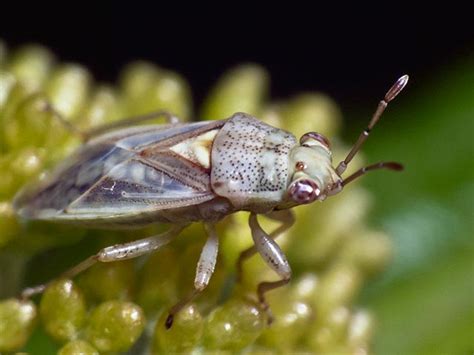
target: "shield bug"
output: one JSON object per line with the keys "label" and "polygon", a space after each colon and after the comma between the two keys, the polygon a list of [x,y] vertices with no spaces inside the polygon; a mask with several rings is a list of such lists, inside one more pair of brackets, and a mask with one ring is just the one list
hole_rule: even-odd
{"label": "shield bug", "polygon": [[[281,277],[280,281],[259,283],[257,291],[258,299],[263,309],[270,312],[264,296],[267,292],[288,283],[291,277],[291,268],[284,254],[274,239],[293,224],[291,207],[323,200],[342,191],[345,185],[369,171],[384,168],[401,171],[402,165],[392,162],[382,162],[365,167],[343,179],[346,168],[365,141],[387,106],[406,85],[409,76],[405,75],[396,81],[380,102],[368,126],[362,133],[344,160],[333,168],[329,141],[323,135],[313,132],[306,133],[298,140],[290,133],[266,124],[245,113],[236,113],[228,119],[207,122],[179,123],[169,113],[159,112],[126,120],[96,129],[83,135],[85,143],[72,157],[52,172],[51,177],[37,186],[28,187],[15,196],[14,207],[19,215],[27,219],[70,223],[104,228],[139,227],[154,223],[168,223],[172,226],[163,234],[105,248],[64,273],[62,277],[73,277],[97,262],[109,262],[137,257],[155,250],[168,243],[192,222],[204,222],[208,236],[197,265],[194,288],[190,296],[171,307],[166,323],[168,329],[172,324],[174,315],[207,286],[214,270],[218,249],[218,238],[214,226],[221,218],[238,211],[250,211],[249,224],[255,245],[242,252],[237,265],[240,274],[242,261],[258,252],[267,264]],[[257,218],[259,214],[280,221],[282,226],[268,235],[260,226]],[[170,123],[162,125],[137,125],[158,116],[168,116]],[[44,290],[47,284],[24,289],[22,297],[27,298]]]}

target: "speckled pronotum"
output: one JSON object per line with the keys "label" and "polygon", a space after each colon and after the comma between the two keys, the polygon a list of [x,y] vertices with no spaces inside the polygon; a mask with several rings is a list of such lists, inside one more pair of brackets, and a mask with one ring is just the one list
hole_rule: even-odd
{"label": "speckled pronotum", "polygon": [[[237,211],[250,211],[249,225],[255,245],[242,253],[238,262],[239,274],[244,260],[258,252],[267,264],[281,277],[280,281],[259,283],[257,292],[262,309],[269,311],[265,298],[266,292],[289,283],[291,276],[291,268],[284,254],[274,239],[292,225],[294,219],[290,209],[295,206],[320,201],[339,192],[351,181],[370,170],[383,168],[402,170],[400,163],[382,162],[363,168],[346,178],[341,177],[347,166],[365,141],[386,107],[406,85],[409,76],[403,75],[388,91],[375,112],[368,126],[361,134],[346,158],[333,168],[329,141],[319,133],[311,132],[304,134],[299,141],[290,133],[268,125],[245,113],[236,113],[225,120],[190,123],[182,123],[169,113],[161,112],[125,120],[87,132],[70,129],[84,138],[85,144],[39,185],[27,187],[16,196],[14,206],[18,214],[26,219],[73,223],[86,226],[110,228],[139,227],[154,223],[170,223],[170,227],[165,233],[131,242],[107,247],[66,272],[62,276],[73,277],[97,262],[107,262],[132,258],[154,251],[173,240],[190,222],[204,222],[208,236],[197,265],[194,288],[190,295],[171,308],[166,323],[168,329],[172,324],[174,315],[207,286],[215,267],[218,249],[218,238],[214,225],[222,218]],[[256,216],[260,214],[279,221],[283,224],[270,235],[262,229]],[[47,284],[25,289],[22,293],[23,299],[44,291]],[[168,118],[168,125],[136,125],[160,116]]]}

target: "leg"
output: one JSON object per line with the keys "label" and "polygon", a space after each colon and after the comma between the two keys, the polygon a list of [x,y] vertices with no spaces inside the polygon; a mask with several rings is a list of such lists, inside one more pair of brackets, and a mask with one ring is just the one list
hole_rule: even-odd
{"label": "leg", "polygon": [[171,124],[176,124],[180,122],[179,118],[170,113],[166,111],[160,110],[152,113],[136,116],[126,118],[113,122],[107,123],[91,129],[85,132],[84,137],[86,141],[94,137],[107,132],[118,128],[122,128],[135,125],[156,119],[156,118],[163,117]]}
{"label": "leg", "polygon": [[[290,210],[283,210],[279,211],[273,211],[265,216],[277,221],[280,221],[282,224],[271,233],[269,234],[270,238],[275,239],[289,229],[293,225],[295,220],[293,212]],[[243,271],[243,262],[258,252],[255,245],[245,250],[240,254],[236,264],[237,280],[239,283],[242,279]]]}
{"label": "leg", "polygon": [[[109,262],[134,258],[154,251],[170,242],[175,237],[186,227],[184,226],[173,226],[167,231],[159,235],[122,244],[119,244],[104,248],[96,254],[88,258],[60,275],[59,278],[72,278],[92,266],[97,262]],[[35,295],[43,292],[52,281],[50,282],[23,290],[21,294],[21,299],[27,299]]]}
{"label": "leg", "polygon": [[118,128],[122,128],[153,120],[160,117],[165,117],[168,123],[173,124],[179,123],[179,118],[166,111],[161,110],[147,114],[125,118],[117,121],[108,123],[86,130],[81,130],[72,123],[65,119],[62,114],[57,111],[49,102],[45,102],[43,110],[49,112],[71,133],[80,137],[82,141],[86,142],[92,138],[99,135]]}
{"label": "leg", "polygon": [[286,257],[274,240],[267,234],[263,230],[258,223],[256,215],[257,214],[251,213],[249,220],[249,225],[251,229],[253,239],[257,250],[269,267],[273,269],[282,279],[278,281],[270,282],[261,282],[258,286],[257,293],[259,301],[263,309],[267,312],[268,318],[268,322],[271,323],[273,318],[265,298],[265,293],[271,290],[282,286],[288,283],[291,277],[291,269]]}
{"label": "leg", "polygon": [[194,283],[194,289],[188,296],[181,300],[171,308],[165,323],[165,326],[168,330],[172,326],[175,314],[185,307],[189,303],[201,292],[206,288],[214,271],[216,263],[218,250],[218,237],[216,233],[214,225],[210,224],[205,224],[205,227],[208,234],[208,238],[203,248],[197,265]]}
{"label": "leg", "polygon": [[44,102],[44,106],[41,107],[42,110],[49,113],[62,124],[64,128],[72,134],[78,136],[81,140],[86,141],[85,132],[69,121],[59,112],[52,106],[50,102],[45,100]]}

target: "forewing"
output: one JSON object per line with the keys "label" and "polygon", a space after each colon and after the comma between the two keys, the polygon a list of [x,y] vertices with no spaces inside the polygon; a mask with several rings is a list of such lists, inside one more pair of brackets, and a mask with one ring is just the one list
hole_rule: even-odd
{"label": "forewing", "polygon": [[148,211],[188,206],[209,200],[215,196],[211,191],[209,184],[209,171],[198,166],[170,150],[172,146],[191,137],[200,135],[222,126],[224,121],[212,121],[178,125],[133,127],[128,130],[124,129],[106,134],[95,139],[87,144],[53,172],[50,179],[33,189],[28,188],[16,197],[15,206],[20,215],[32,219],[71,219],[78,220],[96,215],[98,219],[122,215],[126,216]]}
{"label": "forewing", "polygon": [[[134,214],[147,211],[183,207],[206,201],[213,197],[208,185],[189,184],[179,175],[160,165],[150,165],[148,161],[139,159],[130,159],[116,166],[106,175],[67,207],[65,213],[69,215],[86,214],[107,215],[123,215]],[[179,161],[174,161],[175,165],[181,165]],[[202,177],[209,180],[207,175]]]}
{"label": "forewing", "polygon": [[95,144],[91,145],[87,145],[78,150],[75,154],[67,159],[54,170],[47,179],[37,184],[27,186],[15,197],[14,206],[18,213],[22,216],[29,219],[52,219],[63,212],[68,206],[72,202],[78,198],[84,193],[103,176],[104,172],[109,170],[114,166],[128,159],[133,156],[132,152],[118,148],[114,145],[102,144]]}

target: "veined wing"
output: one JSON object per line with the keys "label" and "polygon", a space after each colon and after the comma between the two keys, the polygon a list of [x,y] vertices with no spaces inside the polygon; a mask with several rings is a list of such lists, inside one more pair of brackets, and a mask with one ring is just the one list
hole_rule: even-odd
{"label": "veined wing", "polygon": [[94,215],[98,219],[119,216],[128,216],[156,210],[177,208],[197,204],[211,199],[215,196],[209,186],[209,167],[202,161],[205,137],[211,138],[224,123],[223,121],[206,122],[161,126],[139,126],[108,133],[95,139],[84,146],[64,164],[58,167],[47,181],[33,188],[27,188],[16,197],[14,205],[19,214],[27,218],[51,220],[60,219],[89,219]]}

